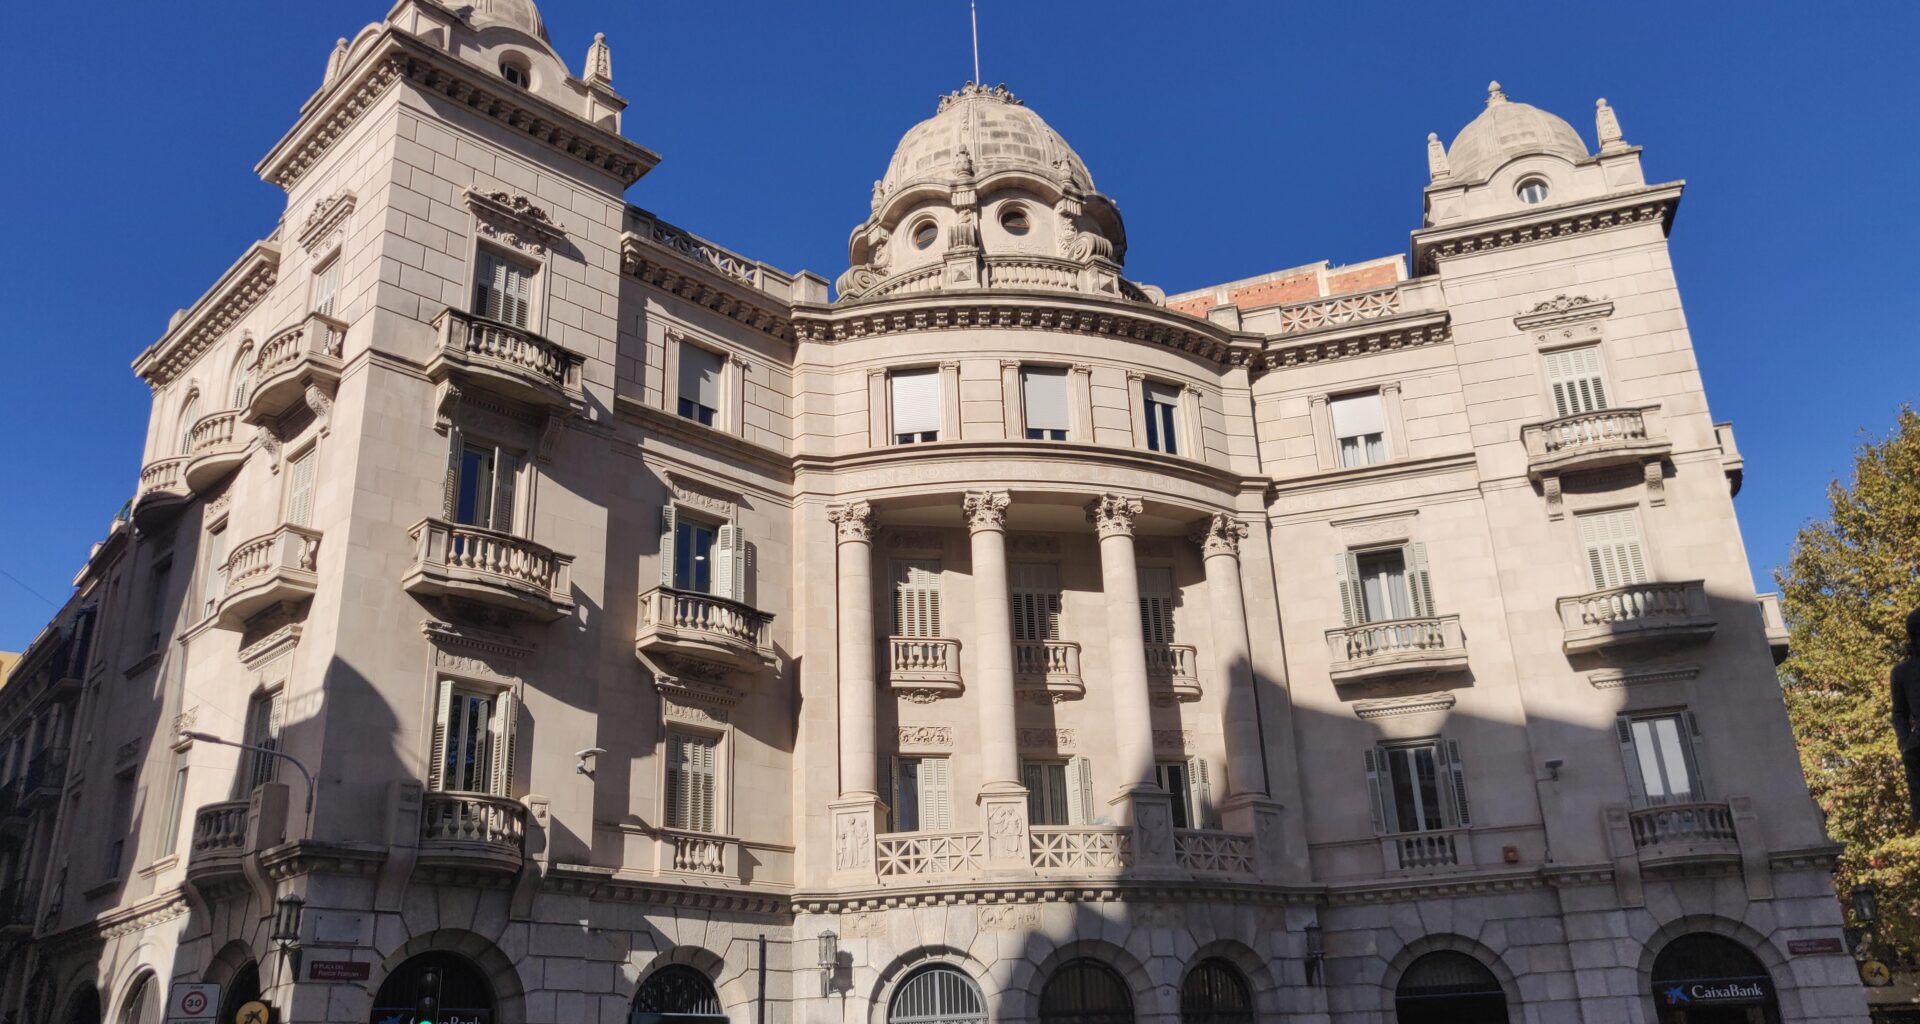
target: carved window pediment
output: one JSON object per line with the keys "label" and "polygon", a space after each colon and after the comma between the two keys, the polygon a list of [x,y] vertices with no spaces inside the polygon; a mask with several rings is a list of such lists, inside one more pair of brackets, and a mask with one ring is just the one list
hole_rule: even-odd
{"label": "carved window pediment", "polygon": [[566,237],[566,233],[550,217],[547,211],[524,195],[503,191],[485,191],[470,187],[463,192],[463,198],[475,215],[480,233],[521,251],[543,256]]}

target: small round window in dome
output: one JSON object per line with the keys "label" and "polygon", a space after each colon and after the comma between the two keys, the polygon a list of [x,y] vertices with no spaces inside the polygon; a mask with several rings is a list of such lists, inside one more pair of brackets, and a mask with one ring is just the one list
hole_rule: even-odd
{"label": "small round window in dome", "polygon": [[528,88],[530,84],[530,72],[526,66],[512,60],[501,62],[500,69],[502,76],[509,84],[522,88]]}
{"label": "small round window in dome", "polygon": [[1022,236],[1028,233],[1031,228],[1030,216],[1024,207],[1014,206],[1005,210],[1000,217],[1001,226],[1008,233],[1015,236]]}
{"label": "small round window in dome", "polygon": [[1548,184],[1541,178],[1529,178],[1522,181],[1516,188],[1516,195],[1522,201],[1529,204],[1537,204],[1544,201],[1549,193]]}
{"label": "small round window in dome", "polygon": [[912,243],[916,249],[927,249],[936,241],[938,234],[937,225],[931,220],[923,220],[914,227],[911,233]]}

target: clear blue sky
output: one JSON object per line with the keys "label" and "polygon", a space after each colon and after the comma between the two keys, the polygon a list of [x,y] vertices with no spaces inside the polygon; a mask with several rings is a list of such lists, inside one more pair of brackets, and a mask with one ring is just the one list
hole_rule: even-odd
{"label": "clear blue sky", "polygon": [[[1714,415],[1735,421],[1748,470],[1738,509],[1761,589],[1803,521],[1822,512],[1827,481],[1846,472],[1862,427],[1882,432],[1920,389],[1907,262],[1920,227],[1920,88],[1911,72],[1920,4],[1618,3],[1599,6],[1493,2],[1447,5],[980,0],[984,78],[1007,83],[1072,143],[1127,217],[1131,277],[1178,291],[1324,258],[1340,264],[1403,251],[1420,217],[1426,132],[1448,139],[1481,108],[1486,82],[1569,119],[1592,146],[1593,99],[1608,96],[1652,179],[1688,181],[1671,244]],[[11,12],[9,156],[0,166],[12,237],[0,255],[10,312],[0,327],[11,500],[0,504],[0,568],[26,584],[0,577],[0,649],[18,649],[38,631],[56,601],[136,479],[149,395],[127,364],[252,241],[271,232],[285,198],[250,172],[319,82],[332,40],[384,15],[388,0],[259,3],[104,0],[77,17],[70,6],[22,2]],[[970,75],[965,0],[697,4],[602,0],[543,0],[554,43],[576,71],[595,30],[608,33],[629,136],[665,157],[628,198],[695,231],[778,266],[835,276],[897,137]]]}

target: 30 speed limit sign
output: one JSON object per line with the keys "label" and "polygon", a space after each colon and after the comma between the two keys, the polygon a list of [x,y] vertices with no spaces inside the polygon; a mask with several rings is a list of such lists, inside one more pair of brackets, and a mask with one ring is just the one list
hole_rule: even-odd
{"label": "30 speed limit sign", "polygon": [[195,1024],[199,1022],[211,1022],[216,1014],[220,996],[219,985],[202,983],[179,983],[171,987],[167,1017],[170,1024]]}

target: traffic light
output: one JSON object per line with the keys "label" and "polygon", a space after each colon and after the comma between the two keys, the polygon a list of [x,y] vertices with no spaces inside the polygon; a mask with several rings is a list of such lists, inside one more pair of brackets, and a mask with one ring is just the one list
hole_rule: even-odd
{"label": "traffic light", "polygon": [[441,972],[436,968],[428,968],[420,974],[417,992],[414,1019],[416,1024],[437,1024],[440,1007],[441,985]]}

